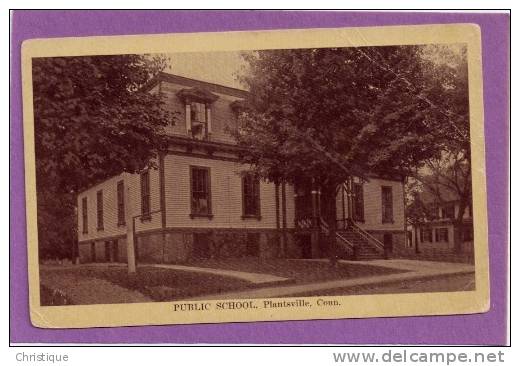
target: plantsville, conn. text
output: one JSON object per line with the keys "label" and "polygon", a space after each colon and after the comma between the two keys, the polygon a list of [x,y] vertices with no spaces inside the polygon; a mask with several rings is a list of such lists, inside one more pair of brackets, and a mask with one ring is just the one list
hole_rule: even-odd
{"label": "plantsville, conn. text", "polygon": [[313,305],[320,306],[338,306],[342,304],[337,300],[326,300],[319,298],[314,301],[310,301],[305,299],[285,300],[263,300],[227,301],[221,301],[214,303],[207,302],[191,303],[179,303],[173,304],[173,311],[197,311],[220,310],[241,310],[265,308],[281,308],[312,307]]}

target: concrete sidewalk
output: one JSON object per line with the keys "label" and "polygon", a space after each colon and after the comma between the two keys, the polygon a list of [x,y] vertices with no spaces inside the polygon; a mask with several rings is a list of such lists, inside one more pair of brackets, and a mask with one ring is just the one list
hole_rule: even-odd
{"label": "concrete sidewalk", "polygon": [[[363,264],[375,266],[379,266],[408,271],[410,272],[378,276],[350,279],[337,280],[315,283],[288,286],[268,287],[257,289],[190,298],[189,300],[226,299],[261,298],[267,298],[289,296],[296,296],[300,294],[317,291],[368,285],[381,284],[412,280],[432,278],[451,275],[460,274],[474,273],[474,266],[466,264],[422,261],[401,259],[396,259],[392,260],[353,261],[339,260],[340,265],[357,264]],[[326,259],[308,260],[311,261],[328,261]]]}

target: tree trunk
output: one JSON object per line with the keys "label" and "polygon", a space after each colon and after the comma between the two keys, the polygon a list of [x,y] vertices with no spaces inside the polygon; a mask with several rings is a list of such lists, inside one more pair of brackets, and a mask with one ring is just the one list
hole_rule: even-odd
{"label": "tree trunk", "polygon": [[282,249],[281,253],[283,259],[287,257],[287,219],[286,198],[286,183],[282,181],[281,186],[281,190],[282,198],[281,196],[282,212]]}
{"label": "tree trunk", "polygon": [[[74,206],[74,215],[75,229],[73,237],[72,248],[72,263],[74,264],[78,264],[80,263],[79,256],[79,246],[78,235],[79,231],[78,218],[78,208],[77,204],[75,205]],[[77,203],[77,198],[76,201]]]}
{"label": "tree trunk", "polygon": [[419,244],[419,240],[418,229],[417,225],[414,225],[415,244],[415,253],[418,254],[420,253]]}
{"label": "tree trunk", "polygon": [[467,203],[465,199],[461,199],[459,202],[459,209],[457,213],[457,216],[454,222],[454,247],[455,253],[459,254],[462,252],[463,240],[463,223],[464,213],[467,206]]}
{"label": "tree trunk", "polygon": [[282,257],[283,249],[281,240],[280,225],[280,202],[279,187],[279,183],[277,180],[275,183],[275,200],[276,222],[276,240],[278,248],[278,257]]}
{"label": "tree trunk", "polygon": [[338,253],[336,241],[336,224],[337,226],[336,217],[336,186],[335,185],[322,188],[322,207],[324,208],[323,213],[324,219],[328,225],[327,248],[327,252],[331,265],[336,266],[338,258]]}

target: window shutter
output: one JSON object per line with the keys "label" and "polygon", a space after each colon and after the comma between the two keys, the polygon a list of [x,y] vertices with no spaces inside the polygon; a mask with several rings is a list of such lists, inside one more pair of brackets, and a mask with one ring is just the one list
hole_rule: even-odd
{"label": "window shutter", "polygon": [[185,107],[186,109],[186,129],[189,134],[191,131],[191,105],[188,103],[187,102]]}
{"label": "window shutter", "polygon": [[212,132],[212,127],[211,114],[211,110],[210,105],[206,105],[206,112],[207,130],[208,134],[211,134]]}

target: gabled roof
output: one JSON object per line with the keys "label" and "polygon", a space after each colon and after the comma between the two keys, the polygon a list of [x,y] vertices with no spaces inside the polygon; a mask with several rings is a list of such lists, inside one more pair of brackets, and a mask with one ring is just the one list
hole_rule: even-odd
{"label": "gabled roof", "polygon": [[175,84],[182,85],[187,87],[200,89],[208,91],[213,93],[217,93],[224,94],[241,98],[245,98],[248,96],[248,92],[245,90],[239,89],[217,84],[185,77],[163,72],[161,72],[153,78],[144,86],[144,90],[150,90],[161,81],[168,82]]}

